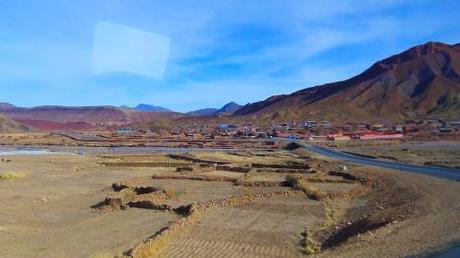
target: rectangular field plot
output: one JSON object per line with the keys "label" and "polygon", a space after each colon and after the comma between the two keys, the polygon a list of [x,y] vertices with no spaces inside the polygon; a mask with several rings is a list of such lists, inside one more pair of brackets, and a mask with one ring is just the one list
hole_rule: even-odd
{"label": "rectangular field plot", "polygon": [[209,211],[198,224],[189,231],[173,239],[162,255],[166,257],[299,257],[303,255],[300,244],[301,234],[307,226],[319,223],[323,220],[323,208],[320,203],[308,200],[302,195],[295,195],[275,199],[254,201],[243,205],[234,207],[216,208]]}

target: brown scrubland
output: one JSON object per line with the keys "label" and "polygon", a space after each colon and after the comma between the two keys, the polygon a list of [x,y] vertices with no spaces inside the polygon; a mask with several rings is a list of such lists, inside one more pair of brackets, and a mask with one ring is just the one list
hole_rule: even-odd
{"label": "brown scrubland", "polygon": [[322,159],[303,150],[248,150],[237,151],[211,151],[168,154],[95,154],[87,155],[65,154],[30,156],[8,156],[9,162],[0,162],[0,237],[0,257],[302,257],[307,256],[330,257],[402,257],[414,255],[426,255],[441,249],[460,238],[459,228],[460,192],[459,182],[394,171],[347,164],[347,171],[340,162]]}

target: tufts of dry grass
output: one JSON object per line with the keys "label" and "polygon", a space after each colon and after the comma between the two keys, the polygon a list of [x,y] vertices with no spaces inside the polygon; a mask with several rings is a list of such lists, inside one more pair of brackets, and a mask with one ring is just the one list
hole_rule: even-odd
{"label": "tufts of dry grass", "polygon": [[292,175],[286,175],[285,179],[288,184],[292,187],[296,187],[299,184],[300,178],[296,176]]}
{"label": "tufts of dry grass", "polygon": [[308,230],[306,230],[302,233],[303,239],[302,243],[306,255],[312,255],[316,253],[318,249],[318,245],[309,234]]}
{"label": "tufts of dry grass", "polygon": [[0,174],[0,180],[11,180],[15,179],[24,178],[25,176],[25,174],[20,172],[8,172],[6,173]]}
{"label": "tufts of dry grass", "polygon": [[299,177],[291,175],[287,175],[285,178],[286,182],[292,187],[303,191],[309,198],[314,200],[319,201],[326,199],[327,195],[327,194],[314,187],[310,185]]}
{"label": "tufts of dry grass", "polygon": [[91,255],[90,258],[120,258],[125,257],[122,255],[118,255],[113,253],[109,251],[104,250],[104,251],[97,252]]}
{"label": "tufts of dry grass", "polygon": [[172,199],[176,197],[177,196],[177,192],[175,188],[169,187],[168,187],[164,189],[164,193],[165,195],[168,199]]}
{"label": "tufts of dry grass", "polygon": [[137,249],[135,253],[130,256],[134,257],[147,258],[155,257],[159,257],[160,253],[166,248],[170,241],[170,236],[168,235],[162,235],[154,239],[152,239],[144,245]]}

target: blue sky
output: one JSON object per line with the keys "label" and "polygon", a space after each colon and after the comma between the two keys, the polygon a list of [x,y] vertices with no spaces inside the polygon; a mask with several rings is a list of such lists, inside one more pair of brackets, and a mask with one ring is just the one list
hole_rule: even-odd
{"label": "blue sky", "polygon": [[[362,71],[378,60],[427,41],[460,42],[460,0],[447,1],[352,0],[218,1],[162,1],[146,0],[52,1],[2,0],[0,4],[0,102],[9,102],[19,106],[32,106],[48,104],[61,105],[134,105],[144,103],[159,105],[178,111],[186,111],[207,107],[218,107],[232,100],[242,104],[258,101],[273,95],[291,92],[324,83],[345,79]],[[164,76],[157,78],[125,72],[94,74],[91,70],[91,57],[95,26],[102,21],[117,23],[158,34],[170,38],[170,51]]]}

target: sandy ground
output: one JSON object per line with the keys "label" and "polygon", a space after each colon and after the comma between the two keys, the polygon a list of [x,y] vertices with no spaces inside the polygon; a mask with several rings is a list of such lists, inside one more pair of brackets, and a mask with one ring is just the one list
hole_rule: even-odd
{"label": "sandy ground", "polygon": [[304,227],[323,222],[323,207],[320,203],[309,200],[304,196],[300,195],[295,197],[266,200],[252,202],[231,208],[216,208],[206,214],[198,225],[188,232],[174,239],[161,255],[165,257],[299,257],[303,256],[302,250],[299,245]]}
{"label": "sandy ground", "polygon": [[[300,151],[254,152],[237,154],[216,152],[189,154],[193,157],[207,160],[231,162],[235,167],[253,163],[268,165],[249,173],[204,169],[190,161],[166,159],[163,154],[145,155],[65,155],[9,156],[0,162],[0,175],[17,174],[21,177],[0,180],[0,257],[113,257],[117,255],[129,255],[131,250],[142,245],[146,239],[155,239],[178,221],[191,215],[190,205],[213,203],[209,208],[197,211],[193,218],[168,237],[154,253],[160,257],[305,257],[305,231],[314,240],[315,256],[324,257],[400,257],[424,255],[443,248],[446,244],[460,240],[460,182],[387,170],[349,165],[349,171],[356,179],[346,179],[328,172],[338,170],[339,162],[317,160],[317,156]],[[316,172],[301,171],[293,173],[275,172],[269,165],[309,164]],[[192,172],[177,173],[174,166],[164,166],[168,161],[195,168]],[[295,187],[284,186],[287,175],[296,177],[301,184]],[[120,198],[120,202],[106,203],[107,198]],[[355,225],[361,225],[363,231],[355,232]],[[285,191],[288,195],[268,195]],[[147,194],[139,189],[150,189]],[[108,163],[118,163],[114,167]],[[317,200],[313,196],[323,196]]]}
{"label": "sandy ground", "polygon": [[460,142],[451,141],[453,142],[412,143],[398,144],[383,146],[374,146],[370,145],[366,146],[344,147],[340,147],[340,150],[358,154],[367,155],[376,158],[391,160],[410,164],[421,165],[439,166],[460,168]]}
{"label": "sandy ground", "polygon": [[458,243],[460,239],[460,182],[420,175],[401,173],[390,170],[365,169],[369,174],[382,176],[401,182],[413,192],[418,192],[420,195],[414,205],[413,210],[413,214],[403,221],[395,221],[381,229],[367,232],[351,239],[347,243],[336,248],[322,253],[319,257],[409,257],[426,256],[438,252],[453,243]]}
{"label": "sandy ground", "polygon": [[152,231],[157,230],[166,225],[174,216],[170,214],[147,210],[129,210],[118,213],[99,215],[91,206],[99,202],[104,194],[100,190],[115,181],[126,178],[144,175],[150,172],[140,169],[133,171],[115,171],[96,165],[97,159],[72,155],[58,155],[56,156],[21,156],[7,157],[12,161],[7,163],[0,163],[0,172],[7,172],[23,173],[25,177],[11,180],[0,180],[0,257],[88,257],[93,254],[107,250],[113,253],[121,253],[151,235]]}

